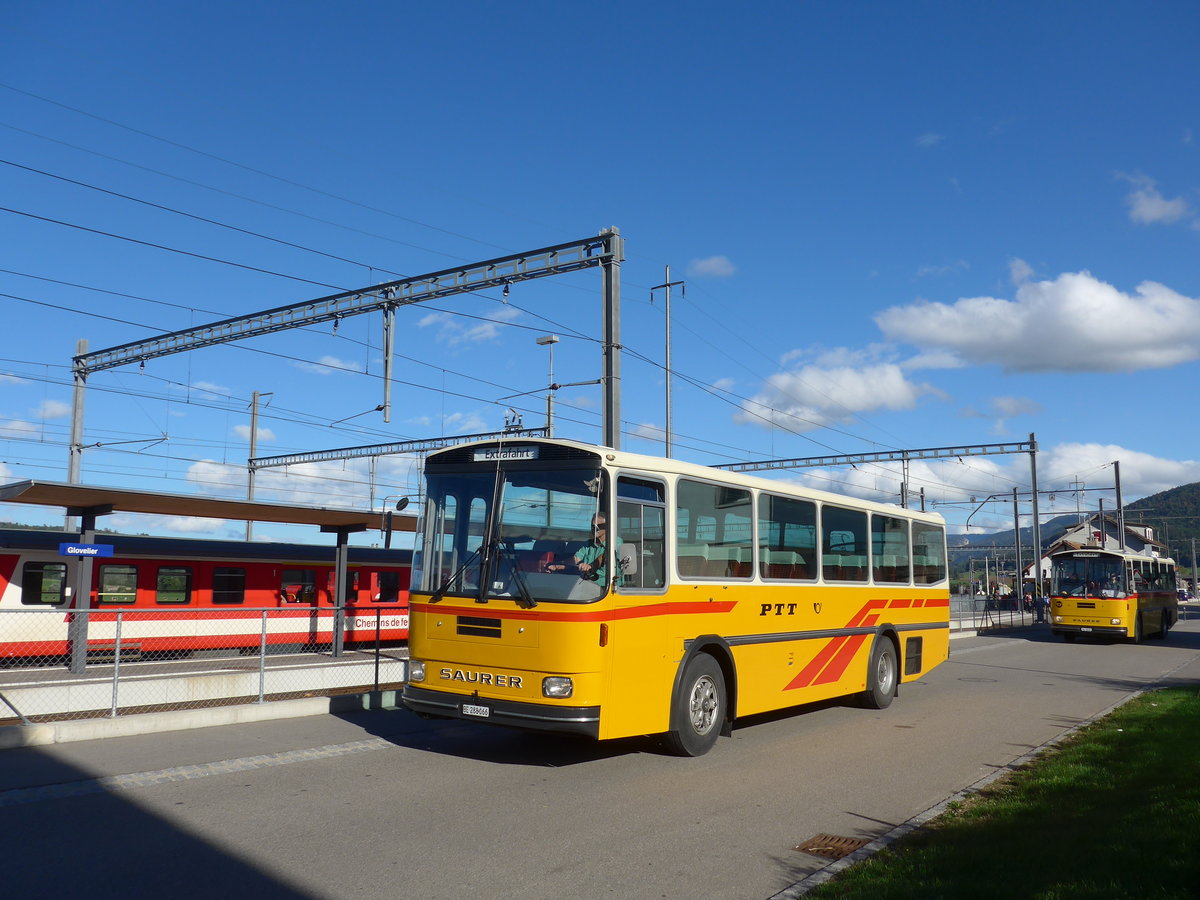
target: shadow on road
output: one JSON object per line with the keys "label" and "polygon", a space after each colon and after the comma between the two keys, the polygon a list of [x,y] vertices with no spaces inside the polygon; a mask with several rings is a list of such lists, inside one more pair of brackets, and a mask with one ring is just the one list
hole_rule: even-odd
{"label": "shadow on road", "polygon": [[52,752],[35,747],[0,750],[4,775],[0,789],[0,826],[9,836],[25,836],[10,851],[11,864],[5,867],[4,892],[7,897],[80,897],[127,900],[130,896],[185,898],[309,898],[314,896],[143,807],[125,787],[103,781],[90,772],[55,758]]}

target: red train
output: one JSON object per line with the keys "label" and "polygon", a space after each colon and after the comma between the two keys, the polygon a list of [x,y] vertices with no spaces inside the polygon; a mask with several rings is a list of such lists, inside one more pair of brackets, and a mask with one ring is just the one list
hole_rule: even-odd
{"label": "red train", "polygon": [[[116,645],[119,618],[121,653],[184,655],[191,651],[222,648],[259,649],[265,627],[267,644],[322,645],[333,641],[335,606],[334,546],[145,537],[99,534],[92,543],[113,546],[112,556],[94,557],[87,642],[89,652],[111,651]],[[71,651],[68,634],[77,559],[63,554],[59,546],[78,540],[71,532],[0,528],[0,658],[63,656]],[[402,641],[408,638],[408,589],[412,551],[350,547],[348,551],[346,606],[343,637],[346,644]]]}

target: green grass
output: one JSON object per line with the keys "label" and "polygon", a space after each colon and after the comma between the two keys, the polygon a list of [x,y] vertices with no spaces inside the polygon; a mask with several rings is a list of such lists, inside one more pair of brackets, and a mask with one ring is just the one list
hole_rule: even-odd
{"label": "green grass", "polygon": [[1080,731],[1017,772],[956,804],[928,825],[806,894],[813,898],[1015,898],[1200,898],[1200,691],[1193,687],[1147,693]]}

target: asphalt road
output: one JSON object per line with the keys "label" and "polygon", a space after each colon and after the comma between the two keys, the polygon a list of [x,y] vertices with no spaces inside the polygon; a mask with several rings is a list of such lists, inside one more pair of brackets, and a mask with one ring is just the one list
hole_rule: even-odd
{"label": "asphalt road", "polygon": [[1200,683],[1200,619],[1181,623],[1167,641],[1132,645],[1053,641],[1044,629],[955,639],[950,662],[911,686],[884,712],[830,703],[743,722],[706,757],[680,760],[649,738],[602,744],[512,732],[471,723],[422,721],[402,710],[313,717],[0,752],[0,826],[8,837],[2,879],[7,896],[323,897],[502,898],[746,898],[765,900],[826,863],[792,848],[817,833],[875,838],[1145,688],[1162,683]]}

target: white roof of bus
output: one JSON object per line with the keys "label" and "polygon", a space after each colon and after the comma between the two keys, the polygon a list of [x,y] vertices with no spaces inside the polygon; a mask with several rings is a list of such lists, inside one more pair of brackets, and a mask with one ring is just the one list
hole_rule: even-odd
{"label": "white roof of bus", "polygon": [[732,485],[766,491],[779,492],[781,488],[819,502],[842,505],[848,504],[871,511],[903,516],[943,524],[943,517],[937,513],[902,508],[897,504],[888,504],[810,488],[798,484],[718,469],[708,466],[667,458],[639,454],[571,440],[538,438],[515,438],[510,441],[485,440],[468,442],[431,454],[430,457],[466,447],[502,444],[527,445],[558,445],[601,454],[607,465],[620,469],[643,470],[647,472],[720,481]]}

